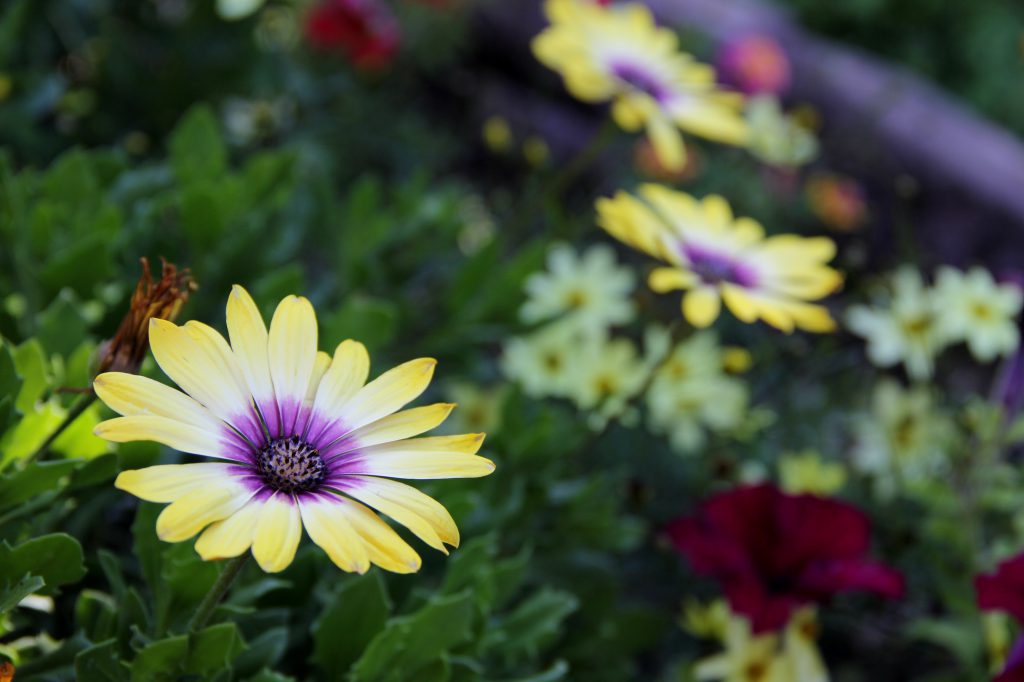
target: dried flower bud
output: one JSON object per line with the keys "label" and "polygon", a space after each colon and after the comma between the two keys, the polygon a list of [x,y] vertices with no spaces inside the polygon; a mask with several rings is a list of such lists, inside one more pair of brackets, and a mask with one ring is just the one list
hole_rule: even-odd
{"label": "dried flower bud", "polygon": [[173,321],[189,296],[197,287],[187,268],[179,271],[175,265],[162,259],[162,271],[160,279],[154,283],[147,258],[141,258],[143,272],[133,294],[129,309],[113,338],[101,345],[97,374],[108,371],[138,373],[148,349],[149,320],[155,318]]}

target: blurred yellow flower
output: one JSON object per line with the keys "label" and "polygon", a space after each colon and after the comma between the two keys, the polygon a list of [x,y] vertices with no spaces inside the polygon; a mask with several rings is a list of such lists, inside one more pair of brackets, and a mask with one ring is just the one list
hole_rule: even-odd
{"label": "blurred yellow flower", "polygon": [[636,197],[625,192],[597,201],[600,226],[617,239],[671,265],[653,270],[648,285],[658,293],[684,289],[683,316],[696,327],[706,327],[718,318],[722,301],[740,320],[750,323],[760,319],[787,333],[799,328],[814,332],[831,332],[835,325],[826,307],[808,302],[823,298],[838,288],[843,278],[827,264],[835,254],[835,244],[827,238],[806,238],[794,235],[766,236],[760,224],[749,218],[734,218],[730,206],[723,198],[713,195],[701,200],[659,185],[646,184]]}
{"label": "blurred yellow flower", "polygon": [[935,293],[927,288],[918,271],[911,266],[904,266],[893,275],[887,295],[871,306],[857,305],[851,307],[846,316],[846,324],[852,332],[866,339],[868,359],[880,367],[890,367],[902,362],[913,379],[927,379],[932,375],[935,357],[946,343],[938,325],[940,309]]}
{"label": "blurred yellow flower", "polygon": [[753,635],[748,621],[742,617],[733,615],[730,619],[723,643],[725,650],[718,654],[703,659],[697,663],[694,672],[696,680],[718,680],[722,682],[801,682],[792,677],[792,666],[790,660],[780,651],[779,636],[773,633]]}
{"label": "blurred yellow flower", "polygon": [[679,50],[677,37],[672,31],[657,26],[649,9],[639,2],[606,7],[576,0],[546,0],[545,11],[551,23],[533,42],[533,52],[542,63],[561,74],[568,90],[578,99],[591,103],[612,102],[612,116],[618,125],[629,132],[645,129],[663,165],[670,170],[681,170],[685,164],[685,149],[679,129],[721,142],[740,145],[746,142],[747,128],[740,113],[742,95],[723,91],[717,86],[713,68],[695,61],[692,56]]}
{"label": "blurred yellow flower", "polygon": [[863,472],[874,475],[876,488],[880,495],[891,496],[901,484],[913,484],[931,480],[948,466],[948,449],[954,446],[955,427],[949,416],[938,410],[928,386],[918,386],[906,390],[894,380],[884,380],[876,385],[872,398],[871,414],[855,417],[853,424],[854,443],[851,454],[854,467]]}
{"label": "blurred yellow flower", "polygon": [[693,673],[697,680],[719,680],[723,682],[828,682],[829,676],[817,646],[818,628],[816,611],[812,606],[797,610],[782,631],[753,635],[748,619],[733,613],[725,606],[726,628],[723,634],[716,637],[726,647],[722,653],[698,661]]}
{"label": "blurred yellow flower", "polygon": [[684,602],[681,623],[683,628],[695,636],[709,639],[724,640],[728,630],[731,614],[727,602],[723,599],[717,599],[706,604],[694,599],[688,599]]}
{"label": "blurred yellow flower", "polygon": [[506,377],[519,384],[527,395],[538,397],[550,396],[563,397],[568,394],[579,346],[582,341],[578,328],[568,324],[552,323],[527,336],[512,338],[505,344],[501,360],[501,368]]}
{"label": "blurred yellow flower", "polygon": [[840,490],[846,482],[846,471],[842,464],[837,462],[828,463],[823,461],[818,453],[811,451],[784,455],[780,459],[778,466],[781,487],[787,492],[794,494],[807,493],[823,496],[829,496]]}
{"label": "blurred yellow flower", "polygon": [[818,142],[813,133],[794,118],[784,113],[777,99],[772,96],[763,95],[748,100],[745,111],[749,132],[747,147],[754,156],[767,164],[784,167],[797,167],[809,163],[818,155]]}
{"label": "blurred yellow flower", "polygon": [[1021,289],[1017,285],[997,283],[988,270],[976,266],[965,273],[950,267],[943,267],[938,270],[935,291],[938,307],[942,312],[937,319],[939,332],[949,343],[965,341],[972,355],[980,362],[989,362],[1001,355],[1008,355],[1017,349],[1020,339],[1016,319],[1020,313],[1024,299]]}
{"label": "blurred yellow flower", "polygon": [[575,350],[577,354],[573,366],[573,374],[569,381],[571,397],[580,409],[591,412],[591,426],[600,429],[610,420],[625,414],[630,400],[643,389],[649,374],[645,361],[640,356],[634,343],[627,339],[616,339],[606,340],[599,337],[590,337]]}
{"label": "blurred yellow flower", "polygon": [[724,432],[737,427],[746,415],[748,396],[746,386],[741,380],[727,375],[723,372],[722,352],[713,334],[705,332],[696,334],[676,347],[656,371],[646,394],[649,424],[653,432],[666,434],[674,448],[681,452],[693,452],[705,442],[705,431]]}
{"label": "blurred yellow flower", "polygon": [[522,147],[522,153],[524,158],[530,166],[536,168],[544,165],[550,160],[550,149],[544,138],[538,135],[530,135],[524,141]]}
{"label": "blurred yellow flower", "polygon": [[446,395],[458,407],[444,425],[445,432],[457,433],[462,432],[496,432],[500,430],[505,399],[508,392],[506,384],[486,388],[467,382],[454,382],[446,388]]}
{"label": "blurred yellow flower", "polygon": [[735,346],[732,346],[723,348],[722,362],[723,360],[723,369],[730,374],[741,374],[746,372],[753,366],[753,358],[749,351],[744,348]]}
{"label": "blurred yellow flower", "polygon": [[512,132],[507,120],[499,116],[491,116],[485,121],[482,132],[483,139],[488,149],[492,152],[498,154],[502,154],[506,153],[511,149],[512,143]]}
{"label": "blurred yellow flower", "polygon": [[631,297],[636,282],[632,271],[616,263],[614,249],[604,244],[592,246],[580,254],[567,244],[555,244],[547,253],[547,270],[532,274],[526,281],[525,288],[528,298],[519,311],[523,322],[533,323],[560,318],[563,323],[591,334],[603,333],[608,327],[627,324],[633,320],[635,312]]}

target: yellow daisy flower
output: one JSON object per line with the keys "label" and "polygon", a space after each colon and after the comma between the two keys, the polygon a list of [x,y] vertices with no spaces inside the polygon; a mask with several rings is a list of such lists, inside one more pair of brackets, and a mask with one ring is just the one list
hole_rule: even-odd
{"label": "yellow daisy flower", "polygon": [[230,344],[215,329],[194,320],[181,326],[156,318],[150,323],[149,342],[158,365],[184,392],[141,376],[110,371],[95,378],[95,393],[120,416],[97,425],[95,434],[113,442],[155,441],[183,452],[214,458],[218,462],[155,466],[120,473],[115,486],[149,502],[170,503],[157,518],[157,535],[166,542],[181,542],[199,534],[195,547],[204,561],[238,556],[250,550],[263,570],[277,573],[292,563],[303,529],[341,570],[363,573],[373,564],[401,574],[420,568],[420,556],[370,508],[389,516],[431,546],[446,553],[445,544],[458,546],[459,534],[451,515],[436,500],[393,478],[428,479],[487,476],[495,464],[476,455],[484,434],[413,438],[439,425],[453,409],[452,404],[436,404],[396,412],[426,390],[437,361],[427,358],[409,361],[366,383],[370,361],[364,345],[347,339],[331,355],[317,350],[317,324],[314,309],[306,298],[288,296],[278,306],[268,330],[253,300],[242,287],[234,287],[226,308]]}
{"label": "yellow daisy flower", "polygon": [[707,327],[718,318],[722,301],[742,322],[751,323],[759,319],[787,333],[799,328],[814,332],[832,332],[836,326],[825,306],[809,303],[825,297],[841,286],[842,276],[826,264],[835,256],[835,244],[827,238],[806,238],[794,235],[765,236],[762,226],[750,218],[735,218],[727,201],[713,194],[701,200],[656,184],[643,185],[637,197],[624,192],[597,202],[600,226],[619,240],[670,265],[653,270],[648,285],[658,293],[686,289],[682,304],[684,317],[696,327]]}
{"label": "yellow daisy flower", "polygon": [[612,115],[618,125],[629,132],[645,128],[660,161],[668,170],[679,171],[685,166],[685,151],[680,129],[720,142],[741,145],[747,141],[747,127],[741,113],[743,99],[740,94],[722,91],[716,84],[714,70],[679,49],[677,37],[672,31],[657,26],[649,9],[642,4],[634,3],[606,7],[576,0],[548,0],[544,9],[552,24],[534,39],[533,52],[542,63],[561,74],[568,90],[578,99],[592,103],[612,102]]}

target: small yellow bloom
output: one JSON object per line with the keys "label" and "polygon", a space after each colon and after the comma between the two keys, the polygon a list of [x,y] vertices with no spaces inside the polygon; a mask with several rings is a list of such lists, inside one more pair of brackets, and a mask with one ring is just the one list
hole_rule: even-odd
{"label": "small yellow bloom", "polygon": [[785,491],[794,494],[807,493],[824,496],[832,495],[842,488],[846,481],[846,471],[842,464],[837,462],[828,463],[823,462],[819,454],[811,451],[801,453],[784,455],[779,462],[779,474],[781,486]]}
{"label": "small yellow bloom", "polygon": [[835,256],[835,244],[827,238],[806,238],[794,235],[765,236],[762,226],[750,218],[735,218],[727,201],[713,194],[701,200],[659,185],[642,185],[638,197],[624,192],[597,201],[600,226],[619,240],[670,265],[653,270],[648,285],[658,293],[686,289],[682,304],[683,316],[696,327],[707,327],[718,318],[722,301],[742,322],[751,323],[759,319],[787,333],[797,328],[815,332],[831,332],[836,327],[826,307],[810,303],[829,295],[841,285],[841,275],[826,264]]}
{"label": "small yellow bloom", "polygon": [[753,366],[753,358],[749,351],[744,348],[735,346],[724,347],[722,352],[723,362],[723,369],[730,374],[741,374],[746,372]]}
{"label": "small yellow bloom", "polygon": [[523,157],[529,165],[536,168],[544,165],[550,160],[550,149],[546,141],[538,135],[530,135],[524,140],[522,148]]}
{"label": "small yellow bloom", "polygon": [[677,37],[672,31],[657,26],[649,9],[641,3],[618,4],[612,7],[575,0],[548,0],[544,7],[551,24],[533,42],[533,52],[543,64],[560,73],[568,90],[582,101],[594,103],[612,102],[612,117],[620,127],[628,131],[645,129],[663,165],[676,172],[685,166],[685,151],[680,129],[723,143],[743,145],[747,138],[747,127],[740,113],[743,100],[740,94],[722,91],[716,83],[714,70],[679,49]]}
{"label": "small yellow bloom", "polygon": [[688,599],[684,604],[681,624],[685,630],[698,637],[710,639],[725,640],[728,629],[731,615],[727,602],[723,599],[717,599],[705,605],[696,599]]}
{"label": "small yellow bloom", "polygon": [[483,128],[483,138],[486,145],[491,152],[498,154],[502,154],[506,153],[511,149],[512,143],[512,132],[507,120],[499,116],[491,116],[485,122]]}
{"label": "small yellow bloom", "polygon": [[438,551],[459,544],[458,528],[443,506],[415,488],[391,479],[431,479],[487,476],[495,467],[491,461],[477,455],[484,434],[413,438],[442,424],[454,406],[438,404],[398,411],[425,391],[437,361],[424,357],[401,365],[368,382],[369,358],[364,345],[351,340],[340,343],[333,356],[317,350],[317,324],[314,309],[307,299],[289,295],[278,306],[268,330],[250,294],[236,285],[227,304],[228,341],[210,326],[193,321],[181,326],[156,318],[150,322],[149,341],[158,364],[183,390],[132,374],[109,372],[96,377],[93,390],[106,405],[123,416],[98,424],[94,433],[113,442],[154,441],[184,452],[212,458],[218,462],[158,466],[121,472],[114,485],[140,498],[168,505],[157,519],[156,532],[163,541],[180,542],[200,534],[195,546],[204,561],[239,556],[250,550],[263,570],[274,573],[290,566],[304,530],[341,570],[363,573],[373,564],[401,574],[418,570],[422,561],[416,552],[372,510],[382,512]]}

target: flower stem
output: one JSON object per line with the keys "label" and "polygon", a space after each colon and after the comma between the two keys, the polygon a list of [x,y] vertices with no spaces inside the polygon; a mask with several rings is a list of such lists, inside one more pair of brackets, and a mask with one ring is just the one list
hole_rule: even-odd
{"label": "flower stem", "polygon": [[199,631],[206,625],[215,609],[227,593],[245,565],[250,554],[246,552],[241,555],[227,561],[222,571],[213,585],[200,604],[188,625],[188,631],[192,633]]}
{"label": "flower stem", "polygon": [[83,395],[79,400],[74,403],[59,426],[55,429],[37,449],[26,461],[39,460],[45,458],[51,446],[64,431],[96,401],[97,395],[90,389],[87,394]]}
{"label": "flower stem", "polygon": [[586,143],[578,151],[555,177],[549,186],[548,195],[556,201],[562,198],[563,193],[569,188],[578,177],[592,166],[606,146],[616,131],[616,125],[609,116]]}

